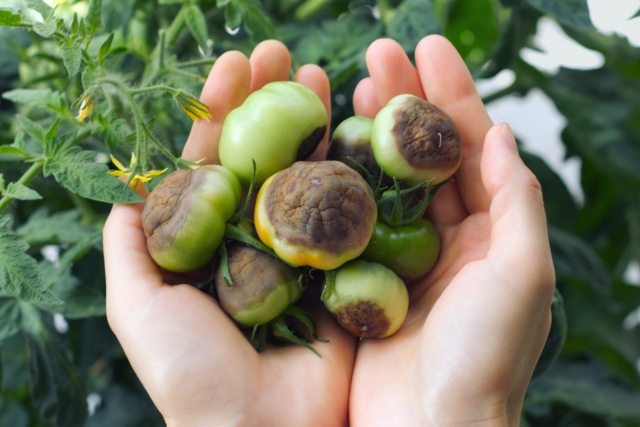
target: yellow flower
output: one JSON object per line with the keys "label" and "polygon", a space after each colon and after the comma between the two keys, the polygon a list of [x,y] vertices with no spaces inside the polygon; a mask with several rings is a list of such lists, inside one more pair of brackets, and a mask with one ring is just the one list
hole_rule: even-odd
{"label": "yellow flower", "polygon": [[110,155],[111,160],[116,166],[120,170],[112,171],[107,172],[111,175],[116,177],[125,176],[129,177],[129,184],[131,188],[135,190],[140,182],[148,182],[153,178],[164,173],[168,169],[160,170],[154,170],[141,174],[135,173],[132,178],[131,175],[137,168],[135,167],[136,159],[135,153],[132,153],[132,155],[129,168],[125,168],[113,155]]}
{"label": "yellow flower", "polygon": [[82,121],[91,114],[94,104],[95,99],[90,99],[90,95],[88,94],[83,98],[78,115],[76,119],[81,122]]}
{"label": "yellow flower", "polygon": [[196,99],[192,96],[184,93],[180,93],[180,94],[174,97],[179,107],[190,119],[194,121],[199,118],[205,119],[206,121],[210,121],[211,117],[212,117],[207,106]]}

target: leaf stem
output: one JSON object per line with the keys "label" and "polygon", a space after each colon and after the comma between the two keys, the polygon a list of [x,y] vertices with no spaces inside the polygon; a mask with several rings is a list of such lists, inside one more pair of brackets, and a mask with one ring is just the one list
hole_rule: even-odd
{"label": "leaf stem", "polygon": [[[42,170],[44,166],[44,162],[39,161],[31,165],[31,166],[22,176],[17,182],[19,184],[26,185],[34,179]],[[4,196],[0,201],[0,212],[6,208],[11,202],[15,198],[8,196]]]}
{"label": "leaf stem", "polygon": [[203,58],[195,60],[187,61],[178,63],[172,66],[175,68],[186,68],[204,65],[212,65],[216,62],[217,58],[218,57],[211,57],[207,58]]}

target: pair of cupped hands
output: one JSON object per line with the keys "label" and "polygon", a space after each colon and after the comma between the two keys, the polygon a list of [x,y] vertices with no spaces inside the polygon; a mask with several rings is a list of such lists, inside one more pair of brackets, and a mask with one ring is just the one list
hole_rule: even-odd
{"label": "pair of cupped hands", "polygon": [[[372,118],[390,99],[399,94],[413,94],[434,103],[451,117],[459,129],[463,148],[462,162],[453,181],[442,187],[426,212],[443,241],[437,265],[419,282],[409,285],[410,308],[402,328],[390,338],[359,340],[340,328],[320,302],[309,308],[317,320],[317,334],[331,341],[314,343],[322,358],[300,346],[268,347],[259,355],[238,327],[223,313],[215,299],[189,284],[169,285],[148,253],[140,218],[142,205],[115,205],[104,228],[108,320],[131,364],[168,426],[323,426],[518,426],[525,391],[547,336],[551,320],[550,307],[555,281],[539,182],[521,160],[509,125],[491,123],[467,68],[453,46],[441,36],[427,36],[415,47],[415,67],[396,41],[379,39],[368,48],[366,60],[370,76],[359,83],[353,97],[355,114]],[[285,46],[273,40],[258,44],[249,59],[239,52],[227,52],[217,60],[204,86],[200,101],[210,106],[211,122],[199,120],[194,123],[183,153],[185,159],[218,163],[218,141],[226,115],[268,82],[289,80],[291,58]],[[330,112],[330,84],[322,68],[305,64],[293,79],[315,91]],[[327,135],[310,160],[323,160],[327,147]]]}

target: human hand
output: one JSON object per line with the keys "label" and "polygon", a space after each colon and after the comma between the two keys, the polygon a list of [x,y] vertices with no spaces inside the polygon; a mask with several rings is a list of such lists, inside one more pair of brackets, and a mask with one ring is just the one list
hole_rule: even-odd
{"label": "human hand", "polygon": [[520,158],[510,128],[504,124],[493,125],[479,97],[467,68],[453,46],[441,36],[428,36],[416,48],[416,70],[398,44],[390,40],[377,40],[367,51],[367,63],[371,77],[360,82],[354,94],[355,114],[372,118],[393,96],[408,93],[428,100],[445,111],[457,125],[463,147],[462,162],[453,182],[446,185],[437,193],[427,213],[439,232],[442,250],[438,262],[430,273],[417,283],[409,285],[410,307],[405,323],[395,335],[381,340],[364,340],[359,343],[350,397],[351,427],[398,426],[417,426],[518,425],[525,391],[549,330],[551,318],[550,307],[555,281],[547,233],[545,215],[539,183]]}
{"label": "human hand", "polygon": [[[322,358],[300,346],[268,347],[258,355],[239,328],[223,313],[215,299],[188,284],[169,285],[161,271],[149,256],[140,219],[142,205],[115,205],[104,228],[104,248],[107,279],[107,313],[109,324],[118,338],[134,370],[169,426],[211,426],[215,425],[270,426],[344,426],[347,419],[349,389],[355,353],[355,340],[339,327],[325,309],[311,310],[316,319],[318,335],[331,339],[330,343],[314,343]],[[238,52],[226,52],[216,62],[204,86],[201,101],[208,105],[213,116],[210,122],[198,120],[194,124],[183,153],[184,158],[195,161],[205,158],[205,163],[218,163],[218,140],[226,114],[241,104],[250,93],[273,81],[289,80],[290,54],[280,42],[269,41],[258,45],[249,60]],[[330,110],[330,90],[327,75],[318,66],[303,66],[293,79],[312,89]],[[313,157],[325,159],[327,136]]]}

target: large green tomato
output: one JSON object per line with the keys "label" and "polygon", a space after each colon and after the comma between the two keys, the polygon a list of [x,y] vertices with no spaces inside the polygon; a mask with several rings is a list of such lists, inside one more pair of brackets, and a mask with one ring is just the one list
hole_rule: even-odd
{"label": "large green tomato", "polygon": [[194,169],[179,169],[162,180],[149,195],[142,213],[142,221],[150,255],[159,266],[169,271],[180,272],[192,271],[205,265],[212,259],[223,237],[226,223],[238,208],[241,197],[241,184],[229,169],[218,165],[208,165]]}
{"label": "large green tomato", "polygon": [[345,264],[336,270],[334,286],[330,293],[329,298],[324,301],[325,305],[341,326],[359,338],[381,338],[389,336],[396,332],[402,325],[408,311],[409,301],[408,292],[404,283],[393,271],[380,264],[359,260],[353,260]]}
{"label": "large green tomato", "polygon": [[445,181],[456,171],[461,161],[462,153],[460,138],[457,128],[448,115],[434,105],[413,95],[400,95],[393,98],[375,117],[371,137],[371,144],[376,161],[384,170],[385,174],[412,185],[433,179],[432,186]]}
{"label": "large green tomato", "polygon": [[412,223],[398,227],[391,227],[381,222],[377,223],[372,237],[367,248],[361,256],[365,260],[379,263],[389,268],[407,282],[412,282],[424,276],[436,263],[440,249],[440,241],[439,236],[433,224],[424,218],[420,218]]}
{"label": "large green tomato", "polygon": [[249,185],[253,171],[252,158],[257,165],[256,184],[260,185],[270,176],[299,160],[303,160],[311,155],[326,133],[328,118],[324,105],[315,93],[303,85],[292,82],[272,82],[250,95],[241,106],[230,113],[225,120],[219,143],[219,155],[221,164],[233,171],[244,186]]}

